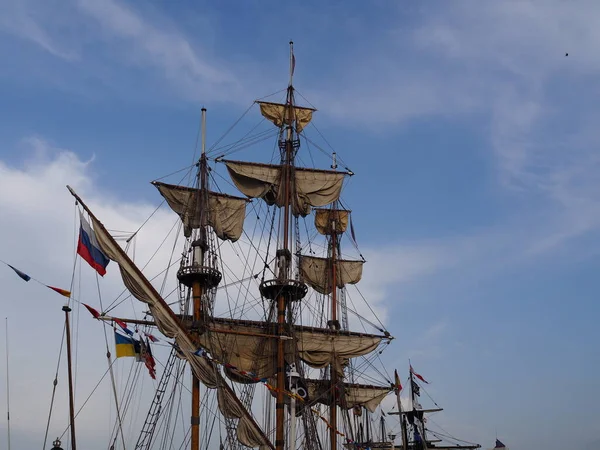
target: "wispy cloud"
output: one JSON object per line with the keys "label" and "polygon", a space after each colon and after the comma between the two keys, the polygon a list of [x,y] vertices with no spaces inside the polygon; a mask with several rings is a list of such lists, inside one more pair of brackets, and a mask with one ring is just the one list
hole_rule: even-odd
{"label": "wispy cloud", "polygon": [[[595,104],[589,101],[589,93],[598,91],[600,84],[590,76],[600,70],[600,56],[593,50],[600,41],[600,36],[593,18],[599,6],[591,1],[577,7],[559,1],[483,3],[474,9],[472,2],[458,2],[445,9],[428,10],[423,22],[418,24],[406,46],[413,46],[435,60],[438,76],[431,80],[432,90],[443,86],[461,97],[470,99],[470,109],[457,109],[457,113],[477,113],[488,119],[487,126],[482,131],[494,156],[500,185],[508,188],[516,201],[526,200],[530,205],[527,212],[531,220],[542,220],[534,226],[539,230],[538,239],[526,246],[533,253],[561,245],[568,240],[596,229],[600,226],[599,206],[596,200],[600,184],[596,176],[599,160],[596,154],[600,133],[590,125],[590,118],[597,117]],[[447,103],[440,111],[452,106],[452,101]]]}
{"label": "wispy cloud", "polygon": [[[1,1],[0,30],[35,44],[41,49],[56,57],[66,65],[62,71],[68,79],[72,67],[80,75],[85,73],[87,78],[94,80],[104,88],[108,85],[111,89],[120,90],[118,81],[128,77],[136,79],[129,84],[134,87],[141,82],[145,87],[149,82],[154,94],[168,92],[180,99],[196,102],[224,102],[248,104],[252,97],[245,89],[250,83],[263,84],[268,77],[264,77],[247,62],[240,66],[230,62],[226,63],[200,41],[182,31],[162,12],[152,12],[150,5],[137,8],[115,0],[98,2],[86,0],[71,0],[64,2],[47,2],[36,0],[26,0],[17,3],[8,1]],[[82,79],[72,81],[80,84]]]}
{"label": "wispy cloud", "polygon": [[[163,72],[165,77],[185,93],[195,92],[207,100],[211,98],[210,91],[216,89],[219,97],[231,96],[228,100],[233,99],[235,95],[240,93],[241,85],[233,73],[218,62],[214,55],[207,56],[198,42],[193,43],[173,26],[153,24],[140,14],[118,2],[112,0],[101,2],[90,0],[78,0],[77,4],[83,14],[96,21],[107,38],[114,40],[116,45],[122,46],[120,53],[121,63],[153,67]],[[202,88],[203,84],[211,87],[211,89]]]}
{"label": "wispy cloud", "polygon": [[53,21],[49,23],[43,19],[49,15],[53,15],[52,8],[54,2],[37,2],[29,0],[25,0],[17,2],[13,2],[9,0],[4,0],[0,2],[0,30],[12,34],[29,41],[37,45],[54,56],[64,60],[71,61],[77,58],[77,53],[71,48],[63,43],[61,38],[56,38],[54,34],[58,33],[61,26],[61,21]]}

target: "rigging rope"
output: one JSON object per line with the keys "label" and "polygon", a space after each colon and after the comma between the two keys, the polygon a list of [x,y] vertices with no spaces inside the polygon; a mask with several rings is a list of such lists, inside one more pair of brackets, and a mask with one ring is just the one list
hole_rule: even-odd
{"label": "rigging rope", "polygon": [[[92,390],[84,402],[75,414],[74,418],[77,418],[79,414],[83,409],[102,382],[108,373],[110,369],[110,368],[105,371],[105,372]],[[58,439],[62,439],[69,429],[68,425]],[[45,446],[44,449],[45,450]]]}
{"label": "rigging rope", "polygon": [[135,232],[133,232],[129,238],[125,241],[128,243],[133,239],[142,228],[154,215],[162,206],[162,205],[167,201],[163,199],[161,202],[150,215],[138,228]]}
{"label": "rigging rope", "polygon": [[459,439],[452,436],[437,423],[431,419],[429,418],[428,417],[428,421],[430,421],[440,428],[446,433],[448,433],[448,435],[446,435],[438,431],[427,429],[431,434],[433,434],[438,437],[443,437],[447,439],[451,439],[455,441],[471,445],[478,445],[476,443]]}
{"label": "rigging rope", "polygon": [[218,151],[223,153],[216,157],[214,161],[219,162],[223,157],[231,155],[251,146],[267,140],[279,133],[270,129],[256,133],[258,134],[247,136],[262,123],[263,119],[251,130],[243,137],[239,139],[239,140],[225,146],[214,149],[210,154],[212,155]]}
{"label": "rigging rope", "polygon": [[65,339],[66,327],[65,323],[63,330],[61,342],[57,364],[55,376],[53,383],[53,387],[50,405],[47,424],[44,439],[43,450],[47,449],[46,448],[47,439],[52,413],[55,396],[56,389],[58,382],[58,374],[60,366],[60,362],[62,354],[62,351]]}
{"label": "rigging rope", "polygon": [[154,181],[159,181],[188,169],[188,173],[185,174],[182,178],[182,180],[188,176],[189,174],[193,169],[193,168],[197,166],[196,162],[194,162],[194,163],[190,165],[178,170],[171,173],[155,179]]}
{"label": "rigging rope", "polygon": [[215,150],[215,148],[237,125],[246,115],[254,105],[254,101],[246,110],[230,128],[208,149],[207,154],[209,154]]}

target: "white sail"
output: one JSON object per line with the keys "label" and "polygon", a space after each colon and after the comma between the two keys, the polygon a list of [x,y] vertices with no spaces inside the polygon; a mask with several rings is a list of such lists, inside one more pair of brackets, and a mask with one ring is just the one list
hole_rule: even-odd
{"label": "white sail", "polygon": [[[208,192],[208,207],[206,213],[206,223],[212,227],[218,237],[223,240],[237,241],[243,232],[243,228],[247,199],[214,192]],[[179,215],[184,225],[184,235],[189,238],[192,229],[198,229],[201,225],[201,215],[199,197],[203,192],[198,189],[156,182],[151,183],[156,187],[174,212]]]}
{"label": "white sail", "polygon": [[[304,281],[321,294],[328,294],[332,292],[332,272],[330,259],[302,255],[300,261],[300,270]],[[342,288],[348,284],[356,284],[361,280],[364,261],[346,260],[337,260],[336,263],[337,272],[336,277],[336,284],[338,288]]]}
{"label": "white sail", "polygon": [[298,133],[302,131],[305,126],[312,120],[312,114],[316,109],[296,106],[291,107],[287,105],[276,103],[257,101],[260,106],[261,114],[279,128],[285,125],[291,125],[295,120],[296,126],[296,130]]}
{"label": "white sail", "polygon": [[[208,326],[208,330],[198,338],[197,343],[208,351],[216,358],[232,365],[241,371],[252,372],[259,379],[270,377],[276,373],[277,342],[275,324],[261,322],[216,318]],[[376,349],[384,336],[331,330],[319,328],[296,326],[293,332],[293,338],[285,341],[286,360],[293,361],[297,355],[310,366],[314,368],[321,368],[333,363],[340,372],[350,359],[365,355]]]}
{"label": "white sail", "polygon": [[[346,409],[350,409],[356,406],[362,406],[373,413],[386,396],[393,390],[393,386],[378,386],[350,383],[343,383],[343,395],[338,396],[338,405]],[[331,385],[329,380],[310,380],[303,380],[308,388],[309,402],[315,401],[327,405],[331,405]]]}
{"label": "white sail", "polygon": [[346,231],[348,224],[350,211],[334,209],[317,209],[315,212],[315,226],[318,232],[323,235],[331,235],[335,233],[339,234]]}
{"label": "white sail", "polygon": [[[291,201],[293,214],[297,216],[305,216],[309,214],[312,207],[322,207],[338,200],[342,189],[344,178],[348,173],[335,171],[290,167],[292,177],[291,190]],[[283,183],[283,173],[281,165],[275,165],[226,160],[225,164],[232,179],[238,189],[245,195],[251,198],[261,198],[270,205],[276,204],[279,208],[286,204],[285,191],[282,187]]]}

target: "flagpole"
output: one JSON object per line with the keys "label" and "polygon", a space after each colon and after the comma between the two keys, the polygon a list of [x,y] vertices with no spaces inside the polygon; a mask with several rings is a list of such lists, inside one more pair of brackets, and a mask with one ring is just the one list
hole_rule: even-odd
{"label": "flagpole", "polygon": [[76,450],[75,427],[74,398],[73,388],[72,367],[71,342],[70,329],[69,313],[71,309],[68,305],[64,305],[62,309],[65,313],[65,320],[67,352],[68,371],[69,391],[69,408],[70,414],[71,448],[72,450]]}
{"label": "flagpole", "polygon": [[291,87],[293,83],[293,77],[295,66],[295,59],[293,51],[293,41],[290,40],[289,44],[290,48],[290,72],[289,87]]}
{"label": "flagpole", "polygon": [[6,386],[7,408],[7,430],[8,450],[12,449],[11,448],[10,425],[10,394],[9,385],[10,387],[9,378],[9,343],[8,336],[9,338],[8,327],[8,319],[6,316],[5,320],[6,346]]}

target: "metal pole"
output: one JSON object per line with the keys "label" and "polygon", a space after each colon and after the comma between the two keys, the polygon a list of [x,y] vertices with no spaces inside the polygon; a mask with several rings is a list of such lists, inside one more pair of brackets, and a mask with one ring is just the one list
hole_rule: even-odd
{"label": "metal pole", "polygon": [[5,318],[6,328],[6,378],[7,414],[7,428],[8,450],[12,449],[11,448],[10,425],[10,392],[9,385],[10,387],[9,380],[9,341],[8,336],[9,338],[8,327],[8,318]]}

